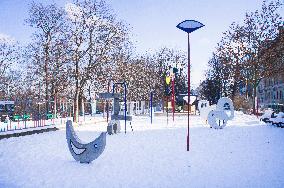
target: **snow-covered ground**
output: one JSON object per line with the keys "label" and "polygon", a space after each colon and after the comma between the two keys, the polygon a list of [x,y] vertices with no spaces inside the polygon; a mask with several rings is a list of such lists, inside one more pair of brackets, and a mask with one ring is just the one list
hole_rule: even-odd
{"label": "snow-covered ground", "polygon": [[[107,144],[105,150],[101,156],[90,164],[81,164],[75,161],[69,152],[66,141],[64,128],[58,131],[0,140],[0,187],[73,187],[112,188],[116,187],[129,188],[144,188],[159,187],[163,188],[204,187],[284,187],[284,129],[268,126],[260,122],[256,117],[236,113],[235,117],[225,128],[220,130],[210,129],[199,116],[190,116],[190,151],[186,152],[187,116],[175,117],[175,124],[170,117],[168,126],[165,116],[154,117],[154,121],[151,126],[149,117],[134,117],[132,123],[133,133],[129,124],[127,124],[127,134],[122,133],[115,135],[107,136]],[[106,123],[99,123],[75,128],[80,138],[87,142],[95,139],[102,131],[106,130]],[[124,129],[124,122],[120,122],[123,129]]]}

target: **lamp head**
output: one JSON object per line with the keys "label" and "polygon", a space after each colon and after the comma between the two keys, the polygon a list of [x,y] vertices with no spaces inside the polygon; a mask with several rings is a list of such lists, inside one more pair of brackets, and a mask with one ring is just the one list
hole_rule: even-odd
{"label": "lamp head", "polygon": [[190,33],[204,26],[205,25],[197,21],[193,20],[186,20],[182,22],[177,25],[176,27],[188,33]]}

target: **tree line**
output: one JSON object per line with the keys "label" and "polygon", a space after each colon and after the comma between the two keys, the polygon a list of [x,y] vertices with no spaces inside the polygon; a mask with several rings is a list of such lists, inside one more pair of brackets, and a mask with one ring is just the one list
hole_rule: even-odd
{"label": "tree line", "polygon": [[61,99],[72,101],[74,106],[75,118],[78,116],[80,105],[82,101],[88,99],[90,93],[108,92],[111,83],[126,81],[128,88],[127,98],[130,100],[145,100],[149,98],[150,91],[154,91],[155,100],[163,99],[165,87],[165,77],[167,72],[174,67],[178,67],[180,72],[177,78],[177,83],[176,87],[181,91],[184,86],[185,79],[186,57],[185,53],[181,51],[172,49],[166,47],[159,49],[154,53],[150,53],[146,52],[140,56],[134,51],[135,47],[130,38],[131,32],[127,24],[121,21],[107,3],[102,0],[75,0],[63,7],[53,4],[31,3],[29,9],[29,16],[25,19],[25,23],[32,27],[33,31],[29,45],[24,45],[8,37],[0,37],[0,95],[1,99],[24,100],[33,100],[37,102],[45,102],[45,109],[47,113],[50,109],[49,102]]}
{"label": "tree line", "polygon": [[[280,13],[283,3],[279,0],[264,0],[260,9],[253,12],[247,12],[243,21],[240,23],[233,22],[229,27],[229,29],[222,34],[222,38],[217,45],[216,49],[208,63],[208,69],[205,74],[206,78],[200,85],[198,89],[201,97],[210,101],[210,103],[217,103],[218,99],[223,96],[227,96],[230,97],[238,108],[253,108],[253,113],[256,112],[255,106],[255,101],[257,93],[257,87],[262,79],[277,75],[284,78],[284,60],[283,62],[284,52],[283,19]],[[240,88],[245,88],[244,95],[240,95]]]}

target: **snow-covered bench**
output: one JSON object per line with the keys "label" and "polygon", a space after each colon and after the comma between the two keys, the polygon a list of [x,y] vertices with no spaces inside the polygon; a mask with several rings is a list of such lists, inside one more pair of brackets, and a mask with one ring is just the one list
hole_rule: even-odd
{"label": "snow-covered bench", "polygon": [[280,127],[284,126],[284,113],[283,112],[279,112],[276,116],[277,117],[273,117],[268,120],[273,124],[276,124],[278,126],[282,126]]}

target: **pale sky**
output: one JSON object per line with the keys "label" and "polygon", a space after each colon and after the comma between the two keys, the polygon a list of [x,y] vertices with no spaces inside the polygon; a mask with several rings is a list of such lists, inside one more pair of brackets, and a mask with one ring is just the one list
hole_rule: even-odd
{"label": "pale sky", "polygon": [[[106,0],[111,6],[120,19],[124,20],[124,22],[130,25],[131,29],[132,37],[138,52],[142,53],[146,51],[150,51],[154,52],[164,46],[183,50],[187,52],[187,37],[186,33],[176,28],[177,24],[186,19],[194,19],[204,24],[204,27],[192,33],[190,38],[191,46],[191,56],[192,72],[191,77],[192,85],[196,87],[204,77],[204,73],[207,63],[215,49],[216,46],[222,36],[222,32],[226,31],[232,22],[236,22],[241,23],[244,18],[246,11],[250,12],[260,8],[263,0]],[[27,19],[29,6],[32,0],[0,0],[0,34],[8,35],[12,37],[16,40],[24,43],[29,41],[33,30],[24,24],[24,19]],[[36,2],[54,2],[62,7],[68,2],[73,2],[70,0],[33,0]]]}

